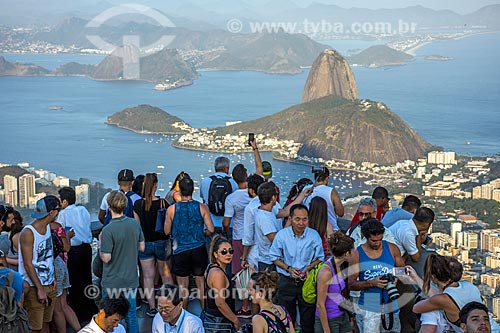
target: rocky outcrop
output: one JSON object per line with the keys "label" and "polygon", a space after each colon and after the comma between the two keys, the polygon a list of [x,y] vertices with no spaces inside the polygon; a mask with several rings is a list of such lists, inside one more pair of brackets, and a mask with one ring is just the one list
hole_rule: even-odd
{"label": "rocky outcrop", "polygon": [[[170,49],[163,49],[161,51],[145,57],[140,58],[139,63],[139,79],[154,82],[173,82],[181,80],[190,82],[199,76],[193,66],[183,60],[178,51]],[[116,49],[112,55],[108,56],[100,63],[96,67],[91,76],[92,78],[97,79],[108,80],[127,79],[127,75],[124,74],[124,69],[131,64],[124,64],[123,59],[130,59],[139,58],[138,51],[130,47]]]}
{"label": "rocky outcrop", "polygon": [[15,76],[30,76],[45,75],[50,73],[50,71],[42,67],[36,65],[30,64],[14,64],[6,60],[4,57],[0,56],[0,76],[12,75]]}
{"label": "rocky outcrop", "polygon": [[218,129],[220,134],[228,133],[237,134],[241,132],[268,133],[281,139],[287,139],[304,144],[298,152],[299,156],[320,157],[326,159],[346,160],[360,162],[366,161],[382,164],[400,162],[407,159],[414,160],[423,156],[432,146],[424,140],[397,115],[388,109],[385,104],[368,100],[354,101],[335,96],[327,96],[310,102],[297,105],[270,116]]}
{"label": "rocky outcrop", "polygon": [[312,66],[302,96],[302,102],[305,103],[327,96],[333,95],[345,98],[350,100],[354,100],[358,98],[358,92],[353,73],[347,61],[338,53],[333,49],[326,50],[317,57]]}

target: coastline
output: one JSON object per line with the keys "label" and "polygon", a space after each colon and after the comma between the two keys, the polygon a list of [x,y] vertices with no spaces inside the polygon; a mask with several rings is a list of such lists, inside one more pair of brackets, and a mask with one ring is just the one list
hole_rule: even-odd
{"label": "coastline", "polygon": [[143,130],[141,131],[129,128],[125,126],[121,126],[117,124],[106,121],[105,124],[111,126],[126,130],[131,131],[138,134],[155,135],[181,135],[186,133],[184,132],[155,132],[145,131]]}
{"label": "coastline", "polygon": [[[184,149],[194,151],[227,154],[232,154],[251,153],[251,150],[247,151],[230,152],[226,152],[218,150],[207,149],[191,147],[183,146],[176,143],[172,142],[171,146],[178,149]],[[267,149],[260,149],[259,147],[259,151],[264,152],[273,152],[272,159],[284,162],[302,165],[309,166],[314,166],[315,164],[310,163],[302,161],[292,160],[281,157],[276,156],[275,150]],[[378,177],[379,175],[369,172],[360,170],[356,170],[347,168],[333,167],[331,168],[329,167],[330,170],[341,171],[346,171],[369,175],[373,177]]]}

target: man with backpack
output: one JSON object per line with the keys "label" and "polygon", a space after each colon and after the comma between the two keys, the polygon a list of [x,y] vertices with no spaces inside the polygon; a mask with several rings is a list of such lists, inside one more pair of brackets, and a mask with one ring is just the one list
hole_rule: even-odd
{"label": "man with backpack", "polygon": [[[128,203],[123,212],[124,215],[129,217],[134,218],[133,208],[135,201],[141,198],[139,195],[132,191],[132,187],[135,179],[133,171],[129,169],[124,169],[119,172],[117,177],[118,179],[119,190],[123,192],[126,195]],[[103,197],[100,207],[98,218],[101,223],[105,226],[108,224],[112,217],[108,207],[107,201],[108,193]]]}
{"label": "man with backpack", "polygon": [[[215,229],[215,233],[223,234],[222,223],[225,211],[225,201],[228,195],[232,193],[238,189],[238,185],[229,175],[230,162],[228,158],[221,156],[215,159],[214,166],[215,172],[213,175],[202,180],[200,187],[200,195],[203,202],[208,206]],[[230,227],[226,237],[230,242],[232,239],[232,230]],[[206,240],[208,249],[212,236],[208,236]]]}
{"label": "man with backpack", "polygon": [[24,284],[22,276],[17,272],[7,267],[8,266],[6,258],[10,245],[9,239],[2,239],[0,242],[0,299],[2,302],[2,306],[0,306],[0,333],[9,332],[18,332],[22,333],[27,332],[31,332],[31,329],[27,315],[24,309],[23,309],[18,305],[24,290]]}

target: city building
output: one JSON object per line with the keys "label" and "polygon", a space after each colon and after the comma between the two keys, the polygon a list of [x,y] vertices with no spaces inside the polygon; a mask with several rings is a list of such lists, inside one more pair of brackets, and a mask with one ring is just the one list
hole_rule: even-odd
{"label": "city building", "polygon": [[89,185],[87,184],[82,184],[75,187],[76,197],[76,204],[79,204],[84,205],[89,203],[90,199],[90,194]]}
{"label": "city building", "polygon": [[466,231],[468,232],[462,232],[463,236],[462,246],[466,249],[470,250],[471,249],[477,249],[478,247],[478,234],[474,232]]}
{"label": "city building", "polygon": [[62,187],[69,186],[69,178],[62,176],[57,176],[56,178],[55,176],[54,182],[53,180],[54,185],[58,187]]}
{"label": "city building", "polygon": [[457,242],[458,238],[459,233],[461,236],[462,227],[462,223],[458,222],[453,222],[455,223],[451,223],[450,230],[450,235],[454,240],[454,241],[453,245],[456,246],[460,243]]}
{"label": "city building", "polygon": [[481,196],[483,199],[492,200],[493,198],[493,192],[494,188],[493,185],[489,184],[485,184],[481,186]]}
{"label": "city building", "polygon": [[25,208],[29,207],[29,198],[35,195],[35,176],[31,174],[25,174],[19,177],[19,206]]}
{"label": "city building", "polygon": [[428,153],[427,163],[430,164],[442,164],[444,165],[457,164],[457,161],[455,156],[455,152],[448,152],[434,151]]}
{"label": "city building", "polygon": [[500,288],[500,274],[496,273],[487,273],[485,274],[481,274],[480,279],[481,284],[484,284],[491,288],[493,293],[499,286]]}
{"label": "city building", "polygon": [[492,311],[495,316],[495,317],[500,318],[500,298],[496,297],[492,299]]}
{"label": "city building", "polygon": [[12,206],[18,206],[18,185],[17,178],[13,176],[9,175],[5,175],[4,178],[4,188],[5,194],[4,192],[5,200],[6,204],[8,204]]}

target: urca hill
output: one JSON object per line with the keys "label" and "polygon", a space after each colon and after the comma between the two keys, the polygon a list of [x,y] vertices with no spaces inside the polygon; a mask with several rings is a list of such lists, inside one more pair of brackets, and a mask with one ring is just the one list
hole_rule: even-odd
{"label": "urca hill", "polygon": [[381,164],[399,162],[407,159],[416,160],[432,147],[425,141],[398,116],[390,110],[384,103],[367,100],[359,100],[354,76],[346,60],[334,50],[325,50],[316,60],[311,68],[303,94],[303,103],[289,108],[273,115],[234,125],[217,129],[220,134],[229,133],[236,134],[240,132],[270,133],[282,139],[290,139],[303,144],[298,154],[302,156],[319,157],[326,159],[336,159],[360,162],[367,161]]}

